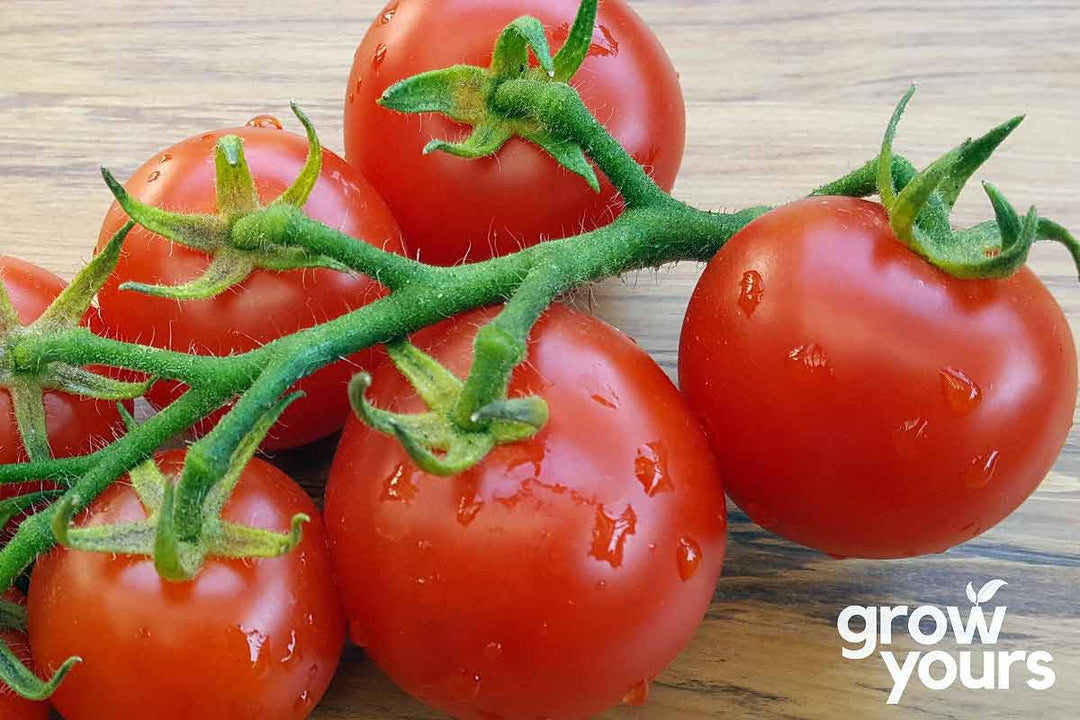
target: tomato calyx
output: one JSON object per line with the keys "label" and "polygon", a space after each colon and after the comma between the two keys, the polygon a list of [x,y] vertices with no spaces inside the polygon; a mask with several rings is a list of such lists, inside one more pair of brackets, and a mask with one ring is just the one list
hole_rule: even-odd
{"label": "tomato calyx", "polygon": [[896,237],[915,253],[948,274],[961,279],[1004,278],[1016,273],[1024,264],[1034,243],[1042,240],[1058,242],[1067,248],[1080,273],[1080,244],[1065,228],[1046,218],[1040,217],[1033,205],[1023,217],[995,186],[987,182],[982,183],[996,218],[965,229],[954,229],[949,219],[961,191],[973,175],[1023,120],[1023,116],[1017,116],[997,126],[979,138],[967,140],[920,171],[905,159],[894,155],[893,144],[898,124],[916,88],[912,86],[900,100],[888,124],[878,159],[848,176],[818,190],[815,194],[869,195],[876,192],[887,212]]}
{"label": "tomato calyx", "polygon": [[232,135],[219,138],[215,147],[217,214],[186,214],[166,211],[146,204],[132,197],[107,169],[102,168],[102,175],[118,203],[135,222],[170,241],[205,253],[211,257],[210,263],[202,275],[188,283],[172,286],[127,282],[120,285],[120,289],[183,301],[212,298],[243,282],[256,268],[279,272],[307,268],[325,268],[351,273],[348,267],[330,257],[311,252],[305,248],[277,243],[264,232],[264,225],[271,215],[275,221],[301,212],[319,177],[322,161],[322,148],[312,123],[296,104],[292,103],[291,108],[305,129],[308,141],[308,155],[304,166],[292,185],[266,207],[261,206],[252,175],[244,154],[242,138]]}
{"label": "tomato calyx", "polygon": [[[378,101],[381,106],[403,113],[436,112],[472,128],[471,134],[462,142],[433,139],[423,149],[424,154],[440,151],[469,160],[492,156],[512,137],[520,137],[539,146],[563,167],[583,178],[595,192],[600,192],[599,180],[581,145],[560,131],[556,123],[546,122],[535,114],[519,112],[497,101],[498,92],[506,84],[524,85],[532,91],[530,100],[553,97],[544,91],[552,85],[566,85],[581,66],[590,46],[597,13],[597,0],[583,0],[565,43],[553,58],[541,22],[532,16],[520,17],[508,25],[497,40],[490,67],[459,65],[419,74],[390,86]],[[530,48],[540,68],[532,67],[529,60]],[[517,95],[524,89],[518,86]]]}
{"label": "tomato calyx", "polygon": [[[360,373],[351,380],[349,391],[351,404],[358,417],[373,429],[396,438],[416,465],[429,474],[444,476],[457,474],[477,464],[496,446],[526,440],[534,436],[547,422],[548,410],[546,402],[538,396],[508,398],[504,396],[474,408],[469,407],[467,385],[433,358],[405,340],[387,344],[387,351],[396,367],[415,389],[428,408],[427,412],[415,414],[396,413],[374,407],[365,397],[373,378],[367,373]],[[463,413],[468,417],[471,427],[459,420]]]}
{"label": "tomato calyx", "polygon": [[[79,326],[89,310],[94,297],[116,265],[123,242],[133,224],[127,223],[111,240],[103,252],[94,257],[38,318],[26,326],[21,323],[4,284],[0,281],[0,384],[10,395],[17,426],[25,450],[30,460],[46,460],[52,457],[46,424],[44,392],[51,391],[108,401],[131,400],[144,394],[153,381],[133,382],[120,381],[76,365],[50,360],[40,352],[39,341],[57,336]],[[28,500],[16,497],[15,502],[0,503],[0,521],[8,514],[15,515]]]}
{"label": "tomato calyx", "polygon": [[[22,661],[10,648],[8,642],[0,642],[0,681],[21,697],[33,701],[43,701],[50,697],[73,666],[82,660],[78,657],[72,657],[65,661],[48,681],[43,681],[30,671]],[[16,602],[20,597],[12,593],[5,593],[0,599],[0,631],[26,632],[27,620],[27,611],[24,602]]]}
{"label": "tomato calyx", "polygon": [[[175,527],[177,504],[174,478],[167,477],[152,459],[130,471],[132,485],[147,514],[145,521],[120,524],[72,527],[72,518],[79,501],[69,494],[57,503],[52,522],[52,529],[58,543],[72,550],[153,558],[157,572],[163,579],[173,582],[187,582],[197,575],[207,558],[246,559],[279,557],[292,551],[301,542],[303,525],[312,519],[302,512],[292,517],[289,532],[282,533],[231,523],[222,519],[221,512],[244,471],[266,434],[288,406],[303,394],[293,393],[280,401],[263,417],[233,452],[227,471],[208,491],[200,506],[201,530],[193,539],[181,538]],[[129,426],[134,427],[134,420],[122,410]]]}

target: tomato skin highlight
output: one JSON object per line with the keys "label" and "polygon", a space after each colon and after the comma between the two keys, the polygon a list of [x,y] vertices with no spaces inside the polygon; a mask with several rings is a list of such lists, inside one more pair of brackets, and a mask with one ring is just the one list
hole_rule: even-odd
{"label": "tomato skin highlight", "polygon": [[[297,511],[311,515],[300,545],[284,557],[246,561],[211,559],[191,582],[171,583],[159,578],[150,559],[77,552],[58,547],[39,560],[32,577],[29,599],[29,625],[34,658],[43,675],[74,654],[84,659],[64,680],[52,701],[65,720],[91,720],[124,717],[152,717],[159,719],[307,718],[326,689],[338,665],[346,628],[333,583],[323,526],[314,504],[291,479],[264,461],[253,459],[222,513],[226,520],[284,532]],[[146,514],[129,484],[117,482],[104,493],[80,521],[88,525],[142,520]],[[164,472],[174,475],[182,466],[183,451],[170,451],[157,456]]]}
{"label": "tomato skin highlight", "polygon": [[[340,316],[385,295],[384,289],[368,277],[317,268],[277,273],[258,269],[238,286],[212,299],[182,302],[119,290],[119,285],[128,281],[175,285],[197,278],[209,263],[209,255],[166,240],[138,226],[128,236],[116,270],[100,294],[101,312],[111,335],[123,340],[176,350],[218,355],[250,351],[278,338]],[[290,185],[303,165],[307,152],[306,138],[265,126],[226,129],[189,138],[149,159],[124,186],[132,196],[152,205],[185,212],[216,212],[214,149],[218,139],[225,135],[240,135],[262,203],[269,203]],[[395,253],[404,253],[397,225],[381,199],[362,176],[339,157],[324,149],[321,176],[304,209],[306,214],[345,233]],[[343,425],[348,412],[346,385],[357,366],[370,367],[378,362],[380,352],[367,350],[319,371],[295,385],[307,395],[290,406],[262,446],[269,450],[297,447],[333,433]],[[176,399],[185,388],[174,382],[159,382],[151,390],[147,398],[159,409]],[[106,216],[99,237],[98,252],[128,218],[115,201]],[[197,434],[205,433],[220,417],[220,413],[198,427]]]}
{"label": "tomato skin highlight", "polygon": [[1057,458],[1071,428],[1077,388],[1076,355],[1072,335],[1060,306],[1027,267],[1004,280],[959,280],[946,275],[904,247],[894,236],[882,206],[862,200],[830,197],[801,200],[768,213],[744,229],[710,262],[691,299],[681,338],[679,376],[683,392],[700,415],[714,447],[729,496],[760,526],[808,546],[839,556],[890,558],[944,551],[998,524],[1035,490]]}
{"label": "tomato skin highlight", "polygon": [[[0,717],[4,720],[48,720],[50,709],[48,702],[36,702],[24,699],[0,682]],[[0,639],[28,666],[32,666],[31,656],[25,633],[10,631],[0,631]],[[12,589],[4,593],[4,600],[25,604],[25,599],[17,591]]]}
{"label": "tomato skin highlight", "polygon": [[[566,171],[541,149],[519,138],[512,139],[493,157],[469,161],[442,153],[422,154],[423,147],[432,139],[460,140],[468,129],[436,114],[402,115],[375,105],[388,86],[413,75],[462,63],[488,67],[496,40],[506,25],[525,14],[544,22],[552,52],[559,51],[579,8],[576,0],[392,0],[377,18],[356,51],[345,99],[345,148],[348,161],[358,167],[379,191],[399,221],[411,251],[430,264],[452,265],[466,258],[471,262],[507,254],[545,239],[560,238],[610,223],[622,210],[616,191],[600,172],[602,191],[595,194],[581,178]],[[638,162],[645,166],[663,189],[670,191],[681,163],[685,141],[685,110],[677,74],[657,38],[625,0],[601,1],[592,46],[580,71],[570,83],[578,89],[586,105]]]}
{"label": "tomato skin highlight", "polygon": [[[457,718],[585,718],[617,703],[658,674],[689,641],[709,604],[723,561],[726,525],[722,487],[702,431],[669,380],[647,354],[626,337],[600,320],[554,305],[533,330],[529,358],[514,374],[510,396],[540,392],[550,405],[550,423],[533,440],[497,447],[481,464],[453,478],[429,476],[414,468],[396,442],[350,420],[334,461],[326,496],[326,517],[335,569],[354,639],[406,691]],[[418,333],[412,340],[461,376],[469,368],[475,331],[495,310],[472,312]],[[423,406],[390,364],[375,372],[370,396],[376,405],[413,413]]]}
{"label": "tomato skin highlight", "polygon": [[[54,457],[69,457],[84,454],[114,440],[123,425],[115,404],[53,391],[45,391],[46,424],[51,447]],[[21,322],[25,325],[37,319],[65,287],[64,281],[52,273],[31,263],[0,255],[0,275]],[[0,465],[27,460],[18,430],[9,392],[0,387]],[[26,485],[6,486],[0,485],[0,500],[29,490],[40,489],[41,482]],[[96,311],[89,310],[83,323],[96,330],[99,324]]]}

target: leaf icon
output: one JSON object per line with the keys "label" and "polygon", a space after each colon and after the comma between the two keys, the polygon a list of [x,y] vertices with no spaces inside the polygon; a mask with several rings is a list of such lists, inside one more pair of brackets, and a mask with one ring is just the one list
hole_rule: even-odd
{"label": "leaf icon", "polygon": [[1008,584],[1007,582],[999,579],[995,579],[986,583],[977,593],[977,604],[989,602],[1001,588]]}
{"label": "leaf icon", "polygon": [[969,582],[966,587],[966,595],[969,600],[973,605],[977,605],[979,601],[978,601],[975,589],[974,588],[972,582]]}

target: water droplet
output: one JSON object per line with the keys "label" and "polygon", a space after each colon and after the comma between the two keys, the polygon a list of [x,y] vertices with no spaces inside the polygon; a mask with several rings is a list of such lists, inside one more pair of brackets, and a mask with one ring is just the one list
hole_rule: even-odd
{"label": "water droplet", "polygon": [[620,400],[618,395],[614,388],[603,378],[594,373],[585,373],[580,376],[579,380],[583,388],[590,394],[590,398],[595,402],[609,409],[618,409]]}
{"label": "water droplet", "polygon": [[980,404],[982,397],[981,391],[977,384],[963,371],[957,368],[946,366],[939,369],[941,380],[941,387],[950,408],[957,416],[965,416],[973,412]]}
{"label": "water droplet", "polygon": [[684,581],[688,581],[696,575],[700,568],[702,560],[702,552],[698,543],[688,536],[682,536],[679,541],[676,552],[677,556],[677,565],[680,578]]}
{"label": "water droplet", "polygon": [[606,581],[602,579],[596,583],[596,587],[598,590],[602,590],[606,589],[607,585]]}
{"label": "water droplet", "polygon": [[643,706],[648,700],[650,689],[650,682],[647,680],[642,680],[631,688],[622,699],[623,704],[635,707]]}
{"label": "water droplet", "polygon": [[381,43],[377,45],[372,58],[372,67],[376,72],[386,60],[387,52],[387,46]]}
{"label": "water droplet", "polygon": [[499,659],[503,653],[503,647],[502,643],[493,641],[488,643],[485,647],[483,653],[486,660],[493,661]]}
{"label": "water droplet", "polygon": [[414,499],[417,493],[417,488],[414,481],[412,468],[400,463],[391,475],[385,480],[382,499],[386,500],[408,502]]}
{"label": "water droplet", "polygon": [[789,359],[805,368],[811,375],[824,374],[829,375],[833,374],[826,351],[816,343],[810,343],[796,347],[788,355]]}
{"label": "water droplet", "polygon": [[244,634],[246,639],[249,651],[249,658],[253,667],[259,664],[263,650],[269,639],[267,635],[257,630],[247,630],[240,628]]}
{"label": "water droplet", "polygon": [[987,454],[977,456],[961,469],[960,476],[965,486],[972,489],[984,487],[991,481],[995,473],[1000,454],[998,450],[994,450]]}
{"label": "water droplet", "polygon": [[281,130],[283,126],[279,119],[272,115],[266,114],[259,114],[248,121],[246,125],[250,127],[270,129]]}
{"label": "water droplet", "polygon": [[366,647],[368,642],[366,629],[364,627],[360,622],[354,620],[349,622],[349,634],[350,638],[354,644],[361,648]]}
{"label": "water droplet", "polygon": [[460,668],[447,679],[445,686],[446,690],[453,699],[460,703],[471,703],[480,693],[481,677],[479,673],[471,672]]}
{"label": "water droplet", "polygon": [[157,170],[153,170],[149,175],[147,179],[147,184],[152,183],[157,180],[161,176],[161,172]]}
{"label": "water droplet", "polygon": [[757,308],[761,301],[764,293],[763,282],[761,274],[753,269],[744,273],[740,282],[740,294],[738,300],[738,305],[746,317],[750,317]]}
{"label": "water droplet", "polygon": [[311,701],[310,690],[303,690],[300,694],[294,704],[294,708],[299,711],[306,707]]}
{"label": "water droplet", "polygon": [[362,78],[359,78],[355,81],[354,90],[355,93],[360,93],[363,83]]}
{"label": "water droplet", "polygon": [[379,23],[382,25],[387,25],[394,19],[399,5],[395,3],[387,8],[379,18]]}
{"label": "water droplet", "polygon": [[759,526],[766,529],[773,527],[778,523],[777,517],[770,512],[758,502],[750,502],[745,509],[746,513],[750,520]]}
{"label": "water droplet", "polygon": [[172,160],[172,155],[168,153],[164,153],[161,157],[158,164],[164,164]]}
{"label": "water droplet", "polygon": [[898,455],[905,460],[910,460],[916,455],[921,445],[921,441],[928,436],[928,421],[923,418],[915,418],[901,422],[900,426],[894,431],[893,443]]}
{"label": "water droplet", "polygon": [[349,104],[353,104],[355,101],[355,95],[353,92],[349,92],[347,96],[347,100]]}
{"label": "water droplet", "polygon": [[144,627],[140,627],[136,633],[137,637],[141,639],[151,639],[151,632],[148,628]]}
{"label": "water droplet", "polygon": [[658,494],[674,491],[674,486],[668,474],[662,446],[659,442],[654,442],[639,447],[635,461],[635,475],[643,487],[647,496],[652,497]]}
{"label": "water droplet", "polygon": [[483,501],[477,499],[475,495],[467,496],[464,495],[460,498],[456,514],[457,520],[462,526],[467,526],[471,524],[484,505]]}
{"label": "water droplet", "polygon": [[627,537],[635,533],[637,518],[633,509],[628,505],[618,517],[611,516],[606,513],[603,506],[597,508],[596,517],[593,533],[593,543],[590,553],[595,559],[606,561],[613,567],[620,567],[623,561],[624,549]]}
{"label": "water droplet", "polygon": [[286,650],[287,654],[282,659],[281,663],[288,663],[294,660],[296,652],[297,642],[298,642],[295,630],[290,631],[290,638]]}

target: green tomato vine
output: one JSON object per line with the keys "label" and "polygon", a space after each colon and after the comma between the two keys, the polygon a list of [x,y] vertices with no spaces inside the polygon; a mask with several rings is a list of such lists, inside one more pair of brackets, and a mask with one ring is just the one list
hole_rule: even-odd
{"label": "green tomato vine", "polygon": [[[448,476],[477,464],[495,445],[527,439],[544,425],[548,411],[542,397],[506,397],[511,373],[524,358],[532,325],[559,295],[583,284],[666,263],[709,260],[742,228],[770,209],[762,206],[723,214],[693,208],[665,194],[589,112],[569,82],[585,55],[596,13],[596,0],[584,0],[566,45],[552,58],[538,21],[519,18],[499,37],[491,68],[460,66],[425,73],[390,87],[380,101],[390,112],[440,112],[474,129],[463,143],[432,142],[427,149],[472,158],[493,154],[513,135],[534,142],[596,189],[596,169],[612,181],[627,209],[610,225],[473,265],[435,267],[378,249],[306,217],[301,208],[318,175],[319,142],[310,122],[294,107],[310,138],[309,161],[292,187],[270,205],[259,205],[238,137],[221,138],[217,146],[219,216],[195,216],[164,212],[136,201],[103,169],[105,180],[134,224],[214,256],[208,275],[180,288],[137,286],[128,290],[185,299],[211,297],[242,281],[255,269],[277,271],[314,266],[366,274],[392,291],[387,296],[353,312],[238,356],[196,356],[103,338],[76,324],[114,264],[126,230],[75,280],[50,321],[21,328],[4,295],[0,294],[0,384],[11,392],[30,462],[0,466],[0,484],[47,479],[62,484],[63,491],[34,494],[33,503],[52,502],[26,519],[0,553],[0,587],[7,588],[58,540],[82,549],[153,556],[164,577],[176,581],[194,576],[206,556],[263,557],[287,552],[298,542],[301,517],[284,536],[227,525],[217,516],[243,466],[290,399],[289,389],[300,379],[341,358],[377,344],[386,344],[394,361],[426,402],[429,411],[418,415],[397,415],[372,407],[363,396],[371,377],[360,372],[349,389],[354,408],[366,423],[397,438],[422,470]],[[881,197],[899,239],[932,264],[957,277],[1004,277],[1018,270],[1037,239],[1064,243],[1080,267],[1080,246],[1065,229],[1031,210],[1022,218],[995,188],[986,186],[996,218],[964,230],[953,230],[948,216],[964,184],[1021,121],[1017,117],[944,155],[921,172],[892,150],[893,135],[911,91],[896,109],[880,153],[855,171],[810,193]],[[89,365],[117,368],[186,384],[185,395],[105,448],[81,457],[54,459],[49,455],[40,400],[42,387],[109,399],[134,398],[146,385],[121,383],[79,369]],[[477,334],[470,375],[459,379],[408,343],[408,334],[474,307],[502,303],[502,311]],[[69,529],[69,520],[125,472],[137,479],[150,519],[136,527]],[[176,486],[146,465],[158,447],[234,399],[234,406],[214,428],[191,446]],[[47,681],[39,680],[0,642],[0,679],[28,698],[48,698],[75,657]],[[1,513],[26,508],[20,497]]]}

